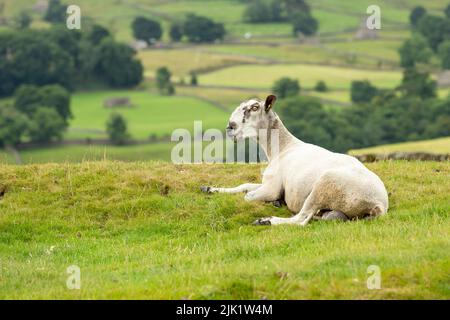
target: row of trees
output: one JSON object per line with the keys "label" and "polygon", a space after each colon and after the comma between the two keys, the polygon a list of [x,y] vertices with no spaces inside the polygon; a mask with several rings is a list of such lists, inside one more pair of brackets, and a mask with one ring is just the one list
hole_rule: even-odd
{"label": "row of trees", "polygon": [[303,0],[252,0],[248,4],[243,16],[244,21],[250,23],[259,23],[282,22],[291,22],[293,26],[293,31],[294,35],[302,34],[308,36],[315,34],[319,27],[318,22],[311,14],[310,6]]}
{"label": "row of trees", "polygon": [[48,84],[58,84],[69,90],[91,81],[100,82],[113,87],[132,87],[141,82],[143,75],[143,68],[141,62],[135,58],[135,52],[129,46],[116,42],[111,36],[108,30],[98,25],[93,25],[89,30],[82,33],[76,30],[69,30],[62,26],[54,26],[50,29],[42,30],[4,31],[0,35],[0,96],[6,96],[12,94],[16,88],[23,84],[30,84],[40,86]]}
{"label": "row of trees", "polygon": [[60,139],[63,133],[68,126],[69,120],[72,116],[70,108],[70,94],[66,89],[59,85],[48,85],[40,87],[29,85],[23,85],[17,89],[14,95],[14,103],[0,106],[0,146],[5,147],[13,148],[24,139],[35,142],[47,142],[56,139]]}
{"label": "row of trees", "polygon": [[430,15],[423,6],[414,7],[410,14],[410,21],[413,32],[413,36],[404,42],[403,46],[399,49],[402,67],[414,67],[418,63],[428,63],[434,53],[440,58],[442,69],[450,69],[450,5],[448,5],[444,11],[444,16]]}
{"label": "row of trees", "polygon": [[296,95],[295,92],[299,92],[292,81],[285,88],[291,88],[291,94],[285,95],[286,99],[280,99],[278,110],[286,125],[294,134],[305,141],[317,144],[343,153],[351,148],[360,148],[375,145],[413,140],[428,139],[450,135],[450,98],[442,100],[436,98],[437,85],[435,81],[431,79],[428,73],[420,72],[412,67],[404,70],[402,84],[395,89],[385,90],[378,89],[367,81],[354,81],[351,88],[352,106],[340,109],[325,108],[318,99]]}
{"label": "row of trees", "polygon": [[[186,38],[188,42],[197,43],[212,42],[222,40],[226,33],[225,29],[223,24],[215,22],[209,18],[192,14],[186,16],[183,22],[171,25],[169,34],[172,41],[178,42]],[[151,44],[161,39],[163,32],[162,26],[158,21],[141,16],[134,19],[132,26],[133,34],[135,38]]]}

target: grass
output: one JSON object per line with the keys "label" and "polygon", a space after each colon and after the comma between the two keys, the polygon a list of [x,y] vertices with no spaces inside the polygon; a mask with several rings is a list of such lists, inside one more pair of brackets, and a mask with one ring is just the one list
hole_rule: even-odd
{"label": "grass", "polygon": [[[105,145],[71,145],[48,147],[43,147],[36,149],[29,149],[21,150],[20,153],[22,160],[25,164],[38,163],[57,163],[72,162],[95,161],[104,160],[137,161],[159,160],[170,161],[171,150],[176,143],[166,142],[155,143],[142,145],[119,146]],[[13,157],[8,153],[4,151],[0,151],[0,163],[14,163]]]}
{"label": "grass", "polygon": [[[388,215],[376,220],[344,223],[316,222],[304,228],[292,226],[254,227],[249,224],[256,218],[271,215],[289,216],[285,208],[278,209],[269,204],[245,202],[242,195],[203,195],[198,190],[199,185],[210,184],[229,186],[260,179],[260,165],[174,165],[160,162],[126,163],[102,161],[95,162],[18,166],[0,165],[0,185],[8,187],[0,203],[0,299],[100,299],[171,299],[175,298],[196,299],[306,299],[310,298],[359,299],[449,299],[450,242],[448,237],[450,227],[448,195],[450,191],[450,164],[429,162],[381,162],[369,165],[384,181],[390,194],[390,210]],[[367,267],[377,264],[381,270],[381,290],[367,290]],[[66,289],[67,267],[77,265],[81,271],[81,290]]]}
{"label": "grass", "polygon": [[443,154],[450,153],[450,137],[446,137],[444,138],[440,138],[429,140],[416,141],[384,145],[368,148],[354,150],[350,150],[349,154],[360,154],[377,153],[384,154],[394,152],[426,152],[430,153]]}
{"label": "grass", "polygon": [[184,49],[147,50],[138,52],[138,58],[141,60],[145,70],[145,75],[149,77],[155,77],[156,70],[161,67],[167,67],[178,81],[183,76],[185,81],[189,81],[190,72],[195,71],[199,72],[217,68],[227,67],[227,66],[246,63],[258,63],[257,59],[249,57],[241,57],[229,54],[228,55],[216,54],[203,51],[202,49],[193,47],[194,48]]}
{"label": "grass", "polygon": [[[76,93],[72,97],[71,107],[74,117],[71,122],[67,138],[101,138],[105,137],[106,122],[110,113],[114,110],[122,114],[127,121],[130,133],[133,138],[144,139],[153,134],[159,136],[170,135],[175,128],[186,128],[192,131],[194,120],[203,120],[203,128],[222,128],[228,115],[224,111],[209,103],[192,97],[172,96],[162,96],[142,91],[99,91],[93,92]],[[114,97],[129,97],[135,108],[124,108],[108,109],[103,107],[103,100]]]}
{"label": "grass", "polygon": [[255,88],[270,88],[274,81],[282,77],[289,77],[299,79],[301,86],[305,88],[312,88],[320,80],[326,81],[329,87],[333,89],[349,89],[352,80],[362,80],[366,79],[376,86],[384,88],[392,88],[399,84],[401,80],[401,73],[397,71],[380,71],[356,69],[328,66],[300,64],[278,64],[269,66],[247,65],[231,67],[199,76],[201,84],[208,85],[238,87]]}
{"label": "grass", "polygon": [[205,87],[201,86],[177,86],[177,92],[181,95],[193,96],[212,101],[217,104],[222,106],[230,111],[234,111],[235,108],[242,102],[249,99],[253,98],[257,98],[264,99],[270,92],[266,90],[249,90],[221,88],[213,88]]}
{"label": "grass", "polygon": [[396,62],[399,62],[400,57],[398,51],[402,44],[400,41],[382,40],[366,40],[362,41],[342,42],[331,43],[326,46],[340,52],[344,52],[359,55],[365,55],[370,57],[374,57],[378,58],[382,60],[388,60]]}

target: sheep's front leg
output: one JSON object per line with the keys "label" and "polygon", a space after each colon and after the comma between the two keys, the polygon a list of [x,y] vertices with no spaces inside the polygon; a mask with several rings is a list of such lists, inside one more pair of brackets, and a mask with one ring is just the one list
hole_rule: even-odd
{"label": "sheep's front leg", "polygon": [[247,201],[262,201],[269,202],[276,201],[280,199],[280,189],[275,187],[274,185],[267,183],[265,183],[255,190],[247,193],[245,197],[246,202]]}
{"label": "sheep's front leg", "polygon": [[201,186],[200,188],[202,192],[209,193],[228,193],[232,194],[234,193],[249,192],[258,189],[261,185],[262,184],[246,183],[233,188],[219,188],[207,186]]}

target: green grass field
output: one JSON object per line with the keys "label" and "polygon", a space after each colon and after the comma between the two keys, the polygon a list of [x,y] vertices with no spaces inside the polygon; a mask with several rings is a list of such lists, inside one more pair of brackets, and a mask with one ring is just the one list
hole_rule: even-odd
{"label": "green grass field", "polygon": [[[329,88],[338,89],[349,89],[352,80],[362,80],[366,79],[370,81],[375,85],[382,88],[392,88],[399,84],[401,80],[401,72],[397,71],[380,71],[356,69],[316,65],[295,64],[278,64],[269,66],[247,65],[231,67],[199,76],[200,83],[206,85],[255,88],[270,88],[274,81],[282,77],[289,77],[299,79],[301,86],[305,88],[312,88],[320,80],[325,80]],[[235,76],[239,73],[239,77]]]}
{"label": "green grass field", "polygon": [[220,68],[238,64],[249,63],[258,63],[259,60],[251,57],[247,57],[232,55],[217,54],[206,52],[200,47],[198,48],[159,50],[147,50],[139,52],[138,57],[142,62],[145,69],[145,76],[153,78],[157,69],[161,67],[167,67],[174,76],[174,80],[178,81],[183,77],[186,82],[189,82],[191,72],[198,72],[207,71],[211,69]]}
{"label": "green grass field", "polygon": [[400,143],[384,145],[377,146],[369,148],[360,149],[354,150],[350,150],[349,153],[355,155],[362,154],[375,153],[384,154],[394,152],[425,152],[439,154],[450,154],[450,137],[444,137],[446,138],[441,138],[429,140],[416,141]]}
{"label": "green grass field", "polygon": [[[356,299],[449,299],[450,240],[450,224],[448,195],[450,191],[450,163],[382,161],[368,166],[384,180],[390,195],[390,209],[388,215],[376,220],[341,223],[333,222],[314,222],[304,228],[293,226],[255,227],[250,224],[256,218],[271,215],[290,216],[285,208],[276,208],[269,204],[246,202],[241,195],[206,195],[199,192],[199,185],[210,184],[229,186],[260,179],[260,165],[174,165],[155,162],[131,164],[103,161],[78,164],[12,166],[0,165],[0,187],[6,191],[0,202],[0,299],[46,298],[69,299],[173,299],[307,299],[311,298]],[[77,265],[81,272],[81,290],[70,290],[66,287],[67,267]],[[381,290],[369,290],[366,285],[370,265],[380,266],[381,274]]]}
{"label": "green grass field", "polygon": [[[210,103],[192,97],[174,96],[162,96],[142,91],[103,91],[99,92],[91,92],[77,93],[72,96],[71,108],[74,116],[67,134],[67,138],[104,138],[107,118],[113,110],[122,114],[128,122],[129,132],[134,139],[146,139],[152,134],[159,136],[170,135],[174,129],[185,128],[192,131],[195,119],[203,121],[203,128],[224,128],[228,114]],[[134,108],[121,108],[109,109],[103,107],[103,100],[115,97],[129,97]]]}

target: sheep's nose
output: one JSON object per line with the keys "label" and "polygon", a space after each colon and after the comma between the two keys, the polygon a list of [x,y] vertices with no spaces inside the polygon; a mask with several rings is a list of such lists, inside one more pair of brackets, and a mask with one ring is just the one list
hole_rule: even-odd
{"label": "sheep's nose", "polygon": [[228,127],[225,129],[230,130],[231,130],[235,129],[237,125],[236,126],[236,122],[229,122]]}

